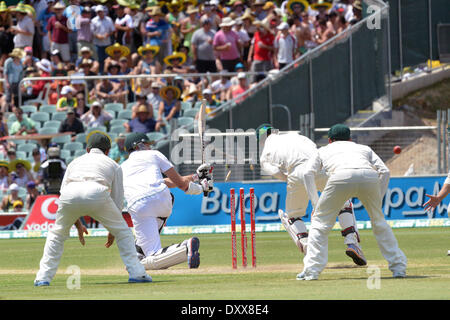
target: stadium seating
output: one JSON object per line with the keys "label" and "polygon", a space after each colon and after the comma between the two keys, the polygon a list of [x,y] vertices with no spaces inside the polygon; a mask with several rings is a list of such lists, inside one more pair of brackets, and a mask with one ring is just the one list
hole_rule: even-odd
{"label": "stadium seating", "polygon": [[37,107],[33,105],[22,105],[21,108],[23,112],[28,114],[35,113],[37,111]]}
{"label": "stadium seating", "polygon": [[189,126],[193,124],[194,120],[193,118],[189,117],[180,117],[176,120],[178,120],[178,127],[185,126]]}
{"label": "stadium seating", "polygon": [[38,111],[30,115],[30,117],[33,121],[37,122],[41,122],[42,123],[50,120],[50,116],[49,113],[45,112]]}
{"label": "stadium seating", "polygon": [[12,141],[17,145],[26,144],[28,143],[28,140],[20,139],[16,139]]}
{"label": "stadium seating", "polygon": [[52,120],[64,121],[66,118],[66,112],[64,111],[58,111],[54,113],[52,113],[51,117],[51,121]]}
{"label": "stadium seating", "polygon": [[125,133],[126,131],[125,127],[122,125],[114,125],[116,126],[112,126],[109,131],[111,133]]}
{"label": "stadium seating", "polygon": [[59,128],[53,127],[43,127],[38,130],[38,133],[43,135],[48,134],[55,134],[59,132],[58,129]]}
{"label": "stadium seating", "polygon": [[66,159],[71,156],[71,152],[68,150],[63,149],[61,150],[60,151],[60,158],[65,160]]}
{"label": "stadium seating", "polygon": [[83,155],[86,154],[87,151],[84,149],[78,149],[80,150],[76,150],[74,154],[75,157],[78,157]]}
{"label": "stadium seating", "polygon": [[79,150],[83,150],[84,148],[82,143],[78,142],[67,142],[66,144],[65,142],[62,149],[65,150],[67,150],[71,152],[71,155],[75,153],[75,151]]}
{"label": "stadium seating", "polygon": [[62,145],[66,143],[71,142],[71,136],[69,135],[65,135],[61,136],[53,137],[51,140],[52,143],[56,143],[61,146]]}
{"label": "stadium seating", "polygon": [[113,119],[110,121],[110,125],[111,127],[118,126],[123,126],[123,124],[128,122],[128,120],[126,119]]}
{"label": "stadium seating", "polygon": [[99,131],[106,132],[107,130],[106,126],[99,126],[95,127],[91,127],[87,128],[86,133],[88,134],[93,131]]}
{"label": "stadium seating", "polygon": [[126,109],[127,109],[131,110],[132,108],[136,103],[135,101],[133,102],[128,102],[126,105]]}
{"label": "stadium seating", "polygon": [[21,151],[29,153],[33,153],[31,152],[36,148],[38,148],[38,145],[34,143],[28,143],[24,144],[21,144],[17,146],[17,151]]}
{"label": "stadium seating", "polygon": [[27,153],[24,151],[16,151],[16,155],[17,159],[25,159],[27,157]]}
{"label": "stadium seating", "polygon": [[149,132],[151,133],[147,133],[147,137],[152,141],[157,141],[165,137],[165,134],[160,132]]}
{"label": "stadium seating", "polygon": [[43,103],[44,105],[47,100],[48,102],[48,97],[50,90],[49,91],[50,86],[50,82],[47,82],[44,86],[43,90],[40,91],[37,97],[37,98],[25,101],[29,104],[35,104],[37,103],[42,105]]}
{"label": "stadium seating", "polygon": [[118,113],[117,118],[120,119],[126,119],[131,120],[132,111],[127,109],[128,110],[123,110]]}
{"label": "stadium seating", "polygon": [[50,120],[46,122],[45,122],[43,126],[45,128],[49,127],[54,128],[58,128],[58,130],[61,124],[61,121],[55,120]]}
{"label": "stadium seating", "polygon": [[183,117],[190,117],[195,118],[195,117],[199,111],[201,109],[197,108],[191,108],[193,109],[185,110],[183,113]]}
{"label": "stadium seating", "polygon": [[76,135],[75,141],[78,142],[83,143],[84,147],[86,144],[86,138],[87,134],[85,133],[80,133]]}
{"label": "stadium seating", "polygon": [[39,109],[40,112],[54,113],[58,111],[57,110],[56,105],[41,105]]}
{"label": "stadium seating", "polygon": [[114,118],[117,116],[120,111],[124,110],[123,105],[124,104],[118,103],[108,103],[106,104],[105,105],[104,110],[111,114]]}

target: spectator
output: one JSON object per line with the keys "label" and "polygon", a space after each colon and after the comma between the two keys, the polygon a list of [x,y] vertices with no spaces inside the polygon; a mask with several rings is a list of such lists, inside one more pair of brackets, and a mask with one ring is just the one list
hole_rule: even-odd
{"label": "spectator", "polygon": [[10,147],[9,149],[8,147],[7,153],[7,157],[9,162],[11,162],[17,159],[16,150],[14,147]]}
{"label": "spectator", "polygon": [[[92,42],[94,37],[91,29],[92,11],[89,6],[83,6],[81,14],[76,19],[76,23],[78,27],[77,38],[77,44],[81,57],[76,61],[80,61],[80,59],[92,59],[97,60],[98,58],[96,52],[95,47]],[[89,56],[83,56],[83,49],[87,49],[90,54]]]}
{"label": "spectator", "polygon": [[[245,68],[243,64],[241,63],[237,63],[235,67],[235,72],[240,73],[245,71]],[[231,76],[230,82],[231,80],[231,85],[234,86],[239,84],[239,79],[238,81],[237,75],[232,77]]]}
{"label": "spectator", "polygon": [[219,70],[228,70],[229,72],[233,72],[235,66],[240,60],[241,45],[239,39],[239,35],[231,29],[235,22],[229,17],[225,17],[220,25],[221,28],[222,29],[215,34],[213,42],[214,50],[218,51],[218,54],[220,63]]}
{"label": "spectator", "polygon": [[44,57],[48,57],[48,53],[50,52],[50,37],[49,39],[47,27],[48,21],[54,14],[53,9],[54,3],[55,5],[55,0],[47,0],[47,4],[46,8],[39,13],[35,13],[37,14],[37,20],[39,24],[39,28],[36,30],[38,30],[39,38],[42,42],[41,43],[41,49]]}
{"label": "spectator", "polygon": [[206,113],[212,116],[214,115],[214,113],[219,105],[219,102],[213,98],[213,95],[212,91],[208,88],[206,89],[204,89],[202,93],[203,95],[203,97],[206,101]]}
{"label": "spectator", "polygon": [[84,114],[90,110],[88,106],[86,104],[86,100],[85,95],[83,91],[79,91],[76,95],[77,105],[75,109],[74,107],[75,115],[78,119],[79,118]]}
{"label": "spectator", "polygon": [[159,82],[153,81],[151,87],[151,93],[147,96],[147,100],[152,107],[160,109],[159,108],[160,105],[163,100],[159,93],[160,91],[161,86]]}
{"label": "spectator", "polygon": [[[248,64],[251,65],[251,71],[256,72],[267,72],[273,68],[274,36],[270,31],[268,24],[259,21],[255,21],[254,23],[259,29],[255,32],[249,52],[248,60]],[[252,80],[255,82],[255,75]]]}
{"label": "spectator", "polygon": [[160,94],[163,100],[160,104],[158,115],[158,122],[160,123],[163,121],[168,122],[173,118],[178,118],[180,113],[181,108],[181,104],[179,100],[177,100],[181,97],[181,92],[179,88],[175,86],[166,86],[160,90]]}
{"label": "spectator", "polygon": [[[200,22],[198,18],[198,16],[199,10],[193,5],[189,5],[186,11],[187,17],[183,19],[182,19],[180,27],[180,33],[184,40],[183,42],[183,46],[190,48],[191,48],[191,42],[193,35],[200,27]],[[213,37],[211,37],[211,43],[212,45],[212,41]]]}
{"label": "spectator", "polygon": [[159,124],[153,119],[155,118],[150,117],[150,112],[145,104],[141,104],[138,108],[136,114],[137,114],[136,118],[132,119],[127,123],[123,124],[127,132],[139,132],[146,133],[150,132],[159,131]]}
{"label": "spectator", "polygon": [[9,134],[12,135],[23,135],[37,133],[37,131],[35,127],[35,122],[31,119],[24,115],[22,109],[18,107],[14,107],[13,111],[16,117],[16,122],[15,120],[11,126],[11,128]]}
{"label": "spectator", "polygon": [[[38,76],[41,77],[50,77],[51,71],[51,63],[48,59],[43,59],[36,63],[36,67],[40,70]],[[34,97],[38,97],[41,92],[45,95],[45,90],[49,89],[45,89],[45,85],[51,81],[47,80],[37,80],[39,81],[34,81],[31,87],[32,89],[32,96]]]}
{"label": "spectator", "polygon": [[36,187],[36,183],[33,181],[29,181],[31,182],[28,182],[26,187],[27,189],[27,195],[25,200],[26,210],[30,211],[36,199],[41,193]]}
{"label": "spectator", "polygon": [[69,0],[70,5],[66,8],[65,8],[63,13],[67,20],[67,26],[69,30],[69,43],[70,61],[75,62],[77,57],[78,49],[77,43],[78,39],[78,30],[79,28],[77,22],[77,17],[81,16],[82,11],[80,6],[78,2],[80,0]]}
{"label": "spectator", "polygon": [[238,35],[240,40],[241,46],[241,50],[240,54],[242,58],[242,60],[247,61],[248,59],[248,55],[250,47],[251,39],[247,31],[244,27],[244,22],[241,17],[237,19],[235,25],[233,29]]}
{"label": "spectator", "polygon": [[84,127],[82,122],[77,117],[76,119],[75,113],[73,108],[67,108],[67,111],[66,118],[61,124],[59,128],[59,132],[62,133],[67,132],[71,132],[72,140],[73,141],[75,141],[76,135],[79,133],[83,133],[84,131]]}
{"label": "spectator", "polygon": [[10,194],[3,197],[2,202],[2,210],[6,212],[10,211],[14,208],[13,207],[15,201],[22,201],[23,204],[23,199],[18,196],[18,194],[20,187],[15,183],[10,184],[8,191],[9,189]]}
{"label": "spectator", "polygon": [[23,56],[23,50],[16,48],[9,54],[9,58],[5,62],[3,70],[4,80],[4,85],[6,98],[5,99],[5,103],[2,107],[2,112],[8,112],[12,108],[11,104],[14,100],[14,106],[18,106],[19,84],[23,77],[24,72],[23,67],[21,63],[21,59]]}
{"label": "spectator", "polygon": [[31,164],[29,161],[21,159],[17,159],[15,160],[10,162],[11,176],[11,181],[21,187],[25,188],[27,183],[30,181],[33,181],[33,177],[30,171],[31,171]]}
{"label": "spectator", "polygon": [[230,90],[232,86],[229,76],[225,75],[226,71],[221,71],[221,74],[220,79],[216,80],[211,84],[211,88],[212,92],[218,99],[221,102],[229,100],[230,96]]}
{"label": "spectator", "polygon": [[4,115],[3,112],[0,111],[0,137],[4,137],[9,135],[9,131],[7,123],[4,119]]}
{"label": "spectator", "polygon": [[95,128],[101,126],[106,126],[113,118],[109,113],[102,109],[102,105],[99,101],[95,101],[91,106],[90,110],[81,116],[81,121],[89,128]]}
{"label": "spectator", "polygon": [[131,42],[131,38],[133,27],[133,21],[130,15],[125,12],[125,6],[119,3],[112,7],[115,11],[116,16],[115,25],[115,41],[123,45],[129,46]]}
{"label": "spectator", "polygon": [[0,43],[2,44],[0,47],[0,65],[3,65],[9,54],[14,48],[13,33],[12,34],[13,21],[11,13],[3,0],[0,4]]}
{"label": "spectator", "polygon": [[[239,73],[237,77],[238,77],[239,83],[238,85],[233,87],[231,91],[232,98],[235,99],[249,89],[248,82],[245,73]],[[236,103],[239,103],[246,99],[246,95],[243,95],[236,100]]]}
{"label": "spectator", "polygon": [[151,18],[142,26],[141,31],[144,36],[144,44],[149,44],[155,46],[159,46],[160,50],[157,58],[160,63],[162,63],[164,57],[170,55],[172,51],[171,34],[171,28],[170,24],[166,21],[165,16],[160,7],[154,7],[154,6],[147,9],[146,10]]}
{"label": "spectator", "polygon": [[286,22],[282,22],[277,28],[280,32],[275,39],[274,43],[275,51],[275,67],[281,70],[287,65],[294,61],[298,47],[298,43],[296,37],[289,32],[289,26]]}
{"label": "spectator", "polygon": [[68,20],[63,14],[64,9],[67,8],[60,1],[53,6],[53,8],[55,15],[49,18],[47,25],[47,29],[49,32],[50,50],[58,49],[64,62],[69,62],[71,57],[70,53],[69,38],[69,33],[72,31],[67,27],[68,23]]}
{"label": "spectator", "polygon": [[106,73],[108,72],[110,64],[118,64],[121,57],[125,57],[129,56],[130,52],[129,48],[119,43],[115,43],[114,45],[108,46],[105,50],[105,51],[108,56],[105,60],[104,63],[104,67],[103,72]]}
{"label": "spectator", "polygon": [[128,153],[125,149],[125,140],[126,136],[124,133],[120,133],[116,139],[115,140],[116,144],[111,148],[109,155],[109,157],[115,161],[119,164],[120,164],[125,161],[128,157]]}
{"label": "spectator", "polygon": [[32,156],[33,160],[31,164],[32,170],[31,168],[31,173],[33,177],[33,180],[37,181],[38,179],[38,175],[37,177],[40,168],[41,162],[41,153],[39,148],[35,148],[32,152]]}
{"label": "spectator", "polygon": [[147,44],[138,48],[138,54],[142,57],[134,71],[135,74],[161,74],[162,68],[160,62],[155,59],[155,57],[159,51],[159,47],[150,45],[151,44]]}
{"label": "spectator", "polygon": [[77,106],[77,101],[75,97],[73,96],[76,94],[76,90],[71,86],[65,85],[67,86],[62,87],[61,92],[61,96],[63,96],[57,100],[56,107],[57,111],[66,111],[69,107],[72,108],[76,108]]}
{"label": "spectator", "polygon": [[263,8],[266,3],[266,1],[262,0],[255,0],[253,3],[252,7],[253,13],[257,20],[261,21],[265,19],[267,15],[266,10],[265,12]]}
{"label": "spectator", "polygon": [[17,25],[12,27],[11,28],[11,32],[15,35],[13,40],[15,48],[24,48],[28,46],[33,46],[33,38],[35,30],[34,22],[28,15],[27,9],[23,3],[19,2],[15,8],[11,11],[16,13]]}
{"label": "spectator", "polygon": [[97,16],[91,20],[91,30],[94,37],[93,42],[96,47],[97,54],[99,63],[99,70],[104,70],[104,62],[107,57],[106,54],[106,48],[111,45],[111,41],[110,37],[114,34],[115,28],[113,22],[111,18],[105,14],[105,9],[102,5],[98,5],[95,7],[95,11],[97,14]]}
{"label": "spectator", "polygon": [[[77,59],[76,63],[76,67],[82,67],[84,71],[85,72],[90,71],[87,73],[84,74],[86,75],[90,74],[94,75],[98,74],[99,70],[99,64],[94,55],[96,51],[92,51],[88,46],[83,46],[80,50],[80,54],[81,56]],[[90,61],[91,63],[89,70],[85,70],[80,64],[84,61]]]}
{"label": "spectator", "polygon": [[13,212],[22,212],[23,210],[23,201],[19,200],[15,200],[17,201],[14,201],[13,206]]}
{"label": "spectator", "polygon": [[[40,183],[44,184],[45,190],[47,194],[59,194],[60,189],[63,178],[67,167],[64,161],[60,157],[60,148],[57,146],[52,146],[47,149],[48,159],[43,162],[40,168],[39,177]],[[78,120],[74,116],[73,119]]]}
{"label": "spectator", "polygon": [[215,56],[213,44],[215,33],[211,28],[211,20],[205,17],[201,19],[202,28],[198,29],[193,33],[191,41],[191,50],[196,69],[200,73],[213,72],[217,72],[217,69],[215,61]]}
{"label": "spectator", "polygon": [[186,61],[186,56],[184,53],[178,52],[174,52],[173,54],[166,56],[163,60],[165,64],[171,68],[172,73],[187,73],[187,69],[183,67],[183,65]]}
{"label": "spectator", "polygon": [[0,190],[4,193],[6,193],[10,184],[11,184],[11,178],[9,175],[9,171],[10,171],[8,162],[4,160],[0,160]]}

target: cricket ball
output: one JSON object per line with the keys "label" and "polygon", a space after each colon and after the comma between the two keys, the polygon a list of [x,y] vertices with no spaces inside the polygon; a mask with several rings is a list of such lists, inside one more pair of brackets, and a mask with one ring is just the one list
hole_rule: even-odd
{"label": "cricket ball", "polygon": [[402,150],[400,146],[396,145],[398,146],[396,146],[393,148],[393,152],[396,154],[400,154]]}

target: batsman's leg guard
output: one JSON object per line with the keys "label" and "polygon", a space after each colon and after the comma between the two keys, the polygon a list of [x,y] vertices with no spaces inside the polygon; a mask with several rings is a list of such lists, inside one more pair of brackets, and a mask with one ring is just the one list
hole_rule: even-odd
{"label": "batsman's leg guard", "polygon": [[306,254],[308,234],[307,229],[304,223],[301,218],[289,218],[287,214],[283,211],[279,209],[279,216],[283,225],[295,243],[302,253]]}
{"label": "batsman's leg guard", "polygon": [[177,244],[162,248],[153,254],[148,256],[141,260],[141,264],[145,267],[146,270],[155,270],[166,269],[172,266],[188,261],[190,256],[192,257],[195,256],[195,259],[189,259],[192,260],[197,260],[192,263],[193,267],[198,267],[199,263],[200,263],[198,250],[199,244],[198,238],[192,238]]}
{"label": "batsman's leg guard", "polygon": [[349,244],[359,244],[360,240],[356,224],[356,221],[354,217],[353,206],[351,200],[347,200],[343,207],[340,211],[338,215],[338,220],[342,230],[341,233],[344,238],[344,243],[348,245]]}

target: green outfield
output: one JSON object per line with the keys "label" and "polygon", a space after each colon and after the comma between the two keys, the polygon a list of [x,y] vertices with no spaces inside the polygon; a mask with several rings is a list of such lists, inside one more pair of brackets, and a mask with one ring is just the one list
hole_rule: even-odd
{"label": "green outfield", "polygon": [[[116,245],[107,250],[103,245],[107,238],[86,238],[86,246],[82,247],[74,237],[66,242],[65,249],[58,272],[50,287],[33,287],[33,282],[43,250],[45,239],[0,240],[0,299],[177,299],[184,300],[249,299],[253,300],[276,299],[290,300],[295,299],[450,299],[450,256],[446,255],[450,247],[450,228],[413,228],[393,230],[408,259],[408,277],[404,279],[394,279],[379,251],[370,229],[361,232],[363,248],[370,267],[356,267],[344,253],[345,246],[339,232],[334,231],[330,234],[329,247],[329,263],[318,281],[295,281],[296,274],[302,270],[302,257],[286,232],[275,232],[257,233],[257,269],[252,269],[250,253],[248,257],[250,266],[245,269],[240,267],[236,270],[231,269],[231,247],[230,234],[199,234],[200,242],[201,264],[198,269],[190,270],[184,265],[160,271],[149,271],[153,278],[153,283],[141,284],[127,284],[128,275],[121,262]],[[74,265],[80,268],[80,289],[68,289],[67,283],[71,276],[68,267]],[[181,241],[185,236],[162,236],[163,246]],[[379,282],[373,279],[377,272],[376,266],[380,271],[381,278]],[[242,263],[239,255],[238,264]]]}

